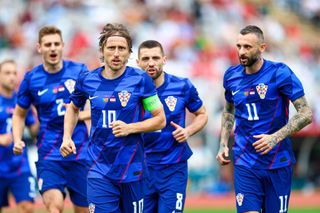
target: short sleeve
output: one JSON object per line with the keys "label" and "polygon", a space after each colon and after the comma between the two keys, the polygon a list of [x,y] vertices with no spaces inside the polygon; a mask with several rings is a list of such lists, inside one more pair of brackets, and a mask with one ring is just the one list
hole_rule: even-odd
{"label": "short sleeve", "polygon": [[303,96],[304,96],[304,90],[301,82],[294,73],[289,67],[283,64],[278,70],[277,73],[277,85],[279,89],[280,92],[286,96],[292,101],[294,101],[299,98]]}
{"label": "short sleeve", "polygon": [[88,72],[82,72],[76,82],[74,91],[72,93],[70,97],[70,99],[74,104],[76,106],[79,108],[83,107],[85,105],[87,98],[88,98],[86,93],[83,89],[83,85],[86,75],[87,77]]}
{"label": "short sleeve", "polygon": [[18,95],[17,104],[21,107],[25,109],[27,109],[30,107],[32,100],[32,99],[29,86],[30,86],[30,83],[31,73],[26,73],[24,78],[21,83],[19,88]]}
{"label": "short sleeve", "polygon": [[191,112],[196,112],[203,104],[202,100],[200,98],[197,90],[193,84],[191,83],[189,79],[188,78],[186,82],[188,90],[187,91],[189,95],[189,97],[187,101],[187,109]]}

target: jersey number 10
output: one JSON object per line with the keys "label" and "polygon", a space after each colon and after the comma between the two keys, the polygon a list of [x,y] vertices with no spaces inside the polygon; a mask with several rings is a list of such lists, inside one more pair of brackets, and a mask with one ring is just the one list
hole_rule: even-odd
{"label": "jersey number 10", "polygon": [[112,128],[111,125],[112,122],[116,120],[116,111],[114,110],[102,110],[102,117],[103,115],[102,126],[104,128]]}

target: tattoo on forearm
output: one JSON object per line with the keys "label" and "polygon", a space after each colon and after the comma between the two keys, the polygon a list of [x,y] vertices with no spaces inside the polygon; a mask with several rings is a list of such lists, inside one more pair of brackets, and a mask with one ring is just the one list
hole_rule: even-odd
{"label": "tattoo on forearm", "polygon": [[275,140],[278,142],[282,140],[286,137],[300,130],[312,122],[312,113],[311,109],[308,105],[306,100],[305,97],[302,97],[293,102],[295,109],[296,107],[297,112],[289,121],[287,125],[286,125],[277,132],[276,132],[275,136]]}
{"label": "tattoo on forearm", "polygon": [[228,103],[227,103],[222,114],[222,119],[221,134],[221,138],[222,138],[227,141],[230,135],[234,125],[234,107],[232,104]]}

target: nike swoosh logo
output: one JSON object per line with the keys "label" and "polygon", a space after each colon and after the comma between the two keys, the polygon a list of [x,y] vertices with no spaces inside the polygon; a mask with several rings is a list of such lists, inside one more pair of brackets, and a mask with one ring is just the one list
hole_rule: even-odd
{"label": "nike swoosh logo", "polygon": [[238,91],[232,91],[232,94],[233,96],[241,90],[236,90]]}
{"label": "nike swoosh logo", "polygon": [[91,100],[98,97],[99,96],[89,96],[89,100]]}
{"label": "nike swoosh logo", "polygon": [[37,94],[39,95],[37,96],[41,96],[48,91],[48,87],[47,89],[41,90],[39,90]]}

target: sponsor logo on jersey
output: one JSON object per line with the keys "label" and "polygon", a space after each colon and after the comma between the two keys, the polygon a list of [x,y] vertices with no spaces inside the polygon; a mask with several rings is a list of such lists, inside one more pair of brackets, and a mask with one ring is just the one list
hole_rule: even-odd
{"label": "sponsor logo on jersey", "polygon": [[165,102],[170,111],[174,111],[177,101],[177,98],[176,98],[172,96],[168,96],[165,100]]}
{"label": "sponsor logo on jersey", "polygon": [[76,81],[72,79],[69,79],[65,81],[64,84],[67,89],[71,95],[72,91],[73,92],[75,87]]}
{"label": "sponsor logo on jersey", "polygon": [[120,92],[119,91],[118,96],[119,97],[121,104],[121,106],[124,107],[126,106],[130,98],[131,94],[132,93],[127,92],[129,91],[124,90]]}
{"label": "sponsor logo on jersey", "polygon": [[95,209],[95,204],[91,203],[90,202],[88,209],[89,209],[89,213],[94,213]]}
{"label": "sponsor logo on jersey", "polygon": [[242,193],[238,193],[236,196],[236,199],[239,206],[243,206],[242,205],[244,199],[244,195]]}
{"label": "sponsor logo on jersey", "polygon": [[257,85],[256,88],[257,91],[261,99],[264,99],[266,95],[268,87],[268,85],[263,84],[265,83],[261,83]]}
{"label": "sponsor logo on jersey", "polygon": [[48,88],[41,90],[39,90],[37,94],[39,95],[37,96],[42,96],[44,94],[48,91]]}

